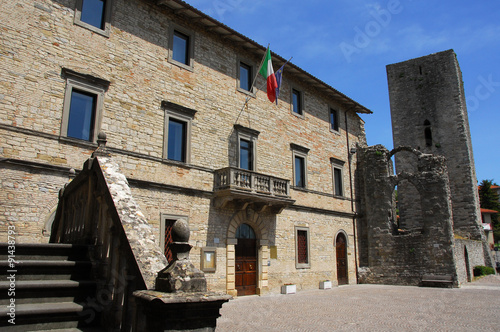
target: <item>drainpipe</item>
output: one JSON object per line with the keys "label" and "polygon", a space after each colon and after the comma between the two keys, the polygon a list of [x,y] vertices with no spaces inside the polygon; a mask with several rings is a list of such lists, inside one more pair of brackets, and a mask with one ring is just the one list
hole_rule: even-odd
{"label": "drainpipe", "polygon": [[349,139],[348,120],[347,115],[348,111],[344,112],[345,118],[345,130],[346,134],[347,154],[348,160],[349,178],[350,192],[351,206],[351,210],[354,214],[353,219],[353,231],[354,243],[355,265],[356,279],[356,283],[358,283],[358,267],[357,250],[356,227],[356,212],[354,206],[353,184],[352,181],[352,167],[351,162],[353,153],[351,153],[350,143]]}

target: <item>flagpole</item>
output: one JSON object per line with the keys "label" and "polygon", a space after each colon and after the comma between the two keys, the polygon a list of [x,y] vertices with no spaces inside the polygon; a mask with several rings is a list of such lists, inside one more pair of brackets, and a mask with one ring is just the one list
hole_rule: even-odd
{"label": "flagpole", "polygon": [[[259,65],[255,76],[249,91],[251,93],[253,92],[253,88],[259,74],[259,71],[265,59],[270,46],[270,44],[269,43],[260,63],[260,65]],[[251,97],[252,96],[247,96],[244,103],[236,120],[235,123],[237,122],[240,116]]]}

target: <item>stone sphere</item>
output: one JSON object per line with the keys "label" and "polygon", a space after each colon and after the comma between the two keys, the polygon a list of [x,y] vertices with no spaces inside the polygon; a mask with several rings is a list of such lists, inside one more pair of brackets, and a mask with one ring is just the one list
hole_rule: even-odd
{"label": "stone sphere", "polygon": [[187,242],[189,241],[190,231],[187,221],[183,219],[178,219],[174,224],[172,228],[172,238],[174,242]]}

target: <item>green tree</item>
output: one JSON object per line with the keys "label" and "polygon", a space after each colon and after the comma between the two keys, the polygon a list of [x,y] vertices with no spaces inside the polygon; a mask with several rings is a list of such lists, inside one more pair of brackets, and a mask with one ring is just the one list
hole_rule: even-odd
{"label": "green tree", "polygon": [[[494,210],[496,211],[500,211],[500,201],[499,196],[495,190],[490,187],[494,186],[498,186],[491,180],[483,180],[480,184],[479,192],[480,204],[481,208]],[[500,241],[500,224],[498,218],[498,214],[492,214],[492,220],[494,232],[494,236],[495,242]]]}

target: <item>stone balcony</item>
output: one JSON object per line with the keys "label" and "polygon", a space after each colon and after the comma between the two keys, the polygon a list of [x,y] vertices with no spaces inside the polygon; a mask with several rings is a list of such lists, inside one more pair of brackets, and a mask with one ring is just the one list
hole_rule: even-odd
{"label": "stone balcony", "polygon": [[251,204],[254,210],[261,212],[268,209],[275,213],[280,213],[284,207],[291,205],[295,202],[290,196],[290,181],[288,180],[233,167],[227,167],[215,171],[214,180],[214,204],[216,208],[223,208],[244,209]]}

